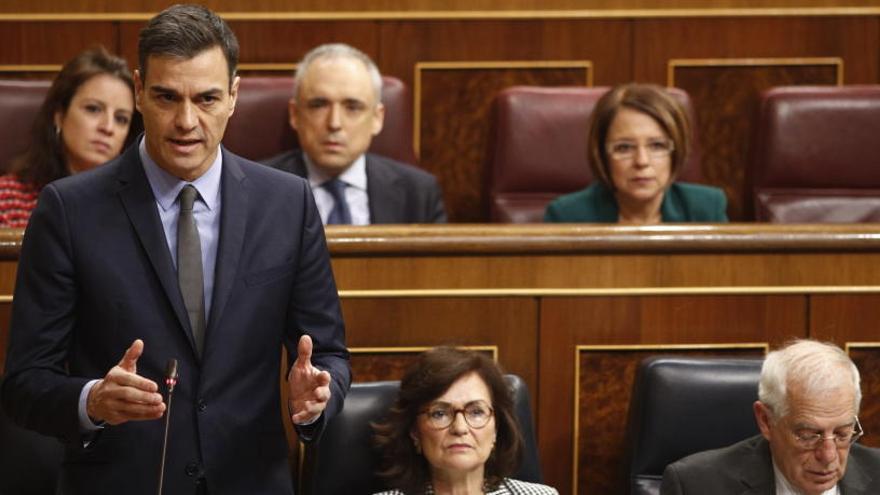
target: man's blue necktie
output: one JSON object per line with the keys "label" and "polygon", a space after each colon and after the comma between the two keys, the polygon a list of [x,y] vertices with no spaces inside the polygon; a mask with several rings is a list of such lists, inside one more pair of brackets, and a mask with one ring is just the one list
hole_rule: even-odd
{"label": "man's blue necktie", "polygon": [[330,193],[334,201],[334,205],[327,219],[327,225],[338,224],[351,224],[351,215],[345,198],[345,194],[346,183],[337,179],[332,179],[320,185]]}

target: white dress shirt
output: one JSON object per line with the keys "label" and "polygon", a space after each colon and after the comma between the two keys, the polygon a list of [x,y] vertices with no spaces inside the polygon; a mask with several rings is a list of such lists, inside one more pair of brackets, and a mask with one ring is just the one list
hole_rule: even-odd
{"label": "white dress shirt", "polygon": [[[801,491],[792,486],[779,469],[774,460],[773,465],[776,490],[776,495],[803,495]],[[822,495],[838,495],[840,494],[838,486],[836,485],[830,489],[823,492]]]}
{"label": "white dress shirt", "polygon": [[[352,225],[370,225],[369,200],[367,190],[366,162],[365,155],[362,154],[343,172],[336,178],[346,184],[345,197],[351,215]],[[322,222],[326,225],[327,219],[335,205],[332,195],[320,185],[335,178],[324,173],[317,167],[313,165],[307,154],[303,153],[309,181]]]}

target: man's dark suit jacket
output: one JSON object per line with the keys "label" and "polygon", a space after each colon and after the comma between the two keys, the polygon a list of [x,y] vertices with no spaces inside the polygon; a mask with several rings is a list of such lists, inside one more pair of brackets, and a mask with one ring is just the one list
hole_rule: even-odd
{"label": "man's dark suit jacket", "polygon": [[[775,481],[769,444],[762,436],[758,435],[725,448],[707,451],[689,456],[668,466],[664,472],[661,490],[661,495],[692,495],[715,494],[744,495],[775,495]],[[880,451],[855,444],[851,448],[844,477],[839,484],[842,495],[875,495],[880,493]]]}
{"label": "man's dark suit jacket", "polygon": [[156,493],[164,420],[134,421],[104,428],[84,449],[78,423],[78,397],[87,380],[104,376],[136,338],[144,339],[146,349],[137,364],[137,373],[162,385],[167,359],[178,358],[180,378],[173,397],[164,490],[170,494],[194,493],[196,478],[205,477],[210,494],[291,494],[292,490],[279,390],[280,348],[285,344],[292,364],[299,337],[306,331],[314,341],[313,365],[330,371],[332,399],[319,422],[303,433],[317,436],[324,423],[340,409],[351,378],[338,297],[320,220],[307,182],[223,151],[221,190],[222,205],[213,297],[207,324],[203,357],[198,357],[155,200],[140,161],[138,146],[134,144],[120,157],[105,166],[52,183],[44,189],[26,231],[20,257],[2,399],[6,411],[20,425],[67,440],[61,482],[63,493],[108,493],[149,494]]}
{"label": "man's dark suit jacket", "polygon": [[[436,223],[445,223],[447,219],[441,190],[434,176],[415,167],[367,152],[366,160],[367,190],[371,224]],[[266,165],[295,174],[303,178],[307,178],[307,171],[301,150],[291,150],[264,161]]]}

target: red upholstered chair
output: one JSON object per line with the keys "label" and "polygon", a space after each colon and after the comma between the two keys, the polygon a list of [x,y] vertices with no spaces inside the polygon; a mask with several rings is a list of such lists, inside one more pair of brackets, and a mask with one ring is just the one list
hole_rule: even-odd
{"label": "red upholstered chair", "polygon": [[34,81],[0,80],[0,137],[0,170],[6,170],[12,158],[24,152],[28,144],[31,126],[50,86],[52,81]]}
{"label": "red upholstered chair", "polygon": [[875,148],[880,134],[880,86],[847,86],[843,87],[780,87],[763,93],[754,131],[750,177],[752,184],[756,220],[784,223],[880,222],[880,165]]}
{"label": "red upholstered chair", "polygon": [[[292,77],[242,77],[235,112],[229,121],[223,141],[224,145],[233,152],[253,160],[263,160],[292,148],[299,147],[295,132],[290,128],[288,116],[288,102],[292,95]],[[400,80],[392,77],[383,77],[382,100],[386,108],[383,130],[372,141],[370,151],[408,163],[416,163],[413,145],[413,129],[411,103],[408,89]]]}
{"label": "red upholstered chair", "polygon": [[[490,217],[494,222],[515,223],[541,222],[547,204],[556,197],[585,187],[593,180],[586,153],[589,118],[597,101],[610,88],[560,87],[531,87],[521,86],[509,88],[499,93],[494,100],[487,163],[487,177]],[[701,178],[697,140],[693,139],[694,149],[679,178],[686,181],[699,182]],[[688,95],[680,89],[670,88],[670,92],[684,104],[693,122],[693,110]]]}

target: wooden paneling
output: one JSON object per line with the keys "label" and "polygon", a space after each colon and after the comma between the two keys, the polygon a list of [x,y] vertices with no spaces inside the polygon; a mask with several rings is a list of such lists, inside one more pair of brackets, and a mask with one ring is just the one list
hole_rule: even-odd
{"label": "wooden paneling", "polygon": [[101,44],[111,51],[118,51],[118,33],[115,25],[108,22],[93,21],[95,22],[0,22],[0,65],[9,65],[62,64],[81,51],[94,45]]}
{"label": "wooden paneling", "polygon": [[684,59],[675,61],[670,70],[670,84],[682,88],[690,94],[696,109],[696,126],[702,146],[713,151],[702,159],[705,181],[724,189],[728,199],[728,214],[733,222],[753,218],[749,172],[749,150],[755,123],[752,116],[756,114],[761,92],[775,86],[800,85],[836,85],[842,78],[843,67],[842,60],[816,60],[813,64],[807,59],[768,59],[763,62],[750,59],[721,59],[710,61]]}
{"label": "wooden paneling", "polygon": [[[419,355],[434,346],[404,348],[400,347],[363,348],[350,347],[352,374],[356,382],[367,382],[391,380],[400,380],[408,369],[416,362]],[[466,348],[485,355],[490,358],[497,361],[497,346],[456,346]]]}
{"label": "wooden paneling", "polygon": [[880,447],[880,402],[875,399],[880,396],[880,341],[867,344],[853,344],[847,350],[859,370],[861,378],[861,388],[863,396],[862,406],[859,415],[860,422],[866,433],[860,442],[873,447]]}
{"label": "wooden paneling", "polygon": [[[383,12],[386,16],[409,11],[422,11],[448,13],[484,10],[483,15],[489,15],[493,11],[509,11],[524,10],[539,14],[544,11],[549,15],[555,10],[564,9],[587,16],[591,10],[646,9],[650,12],[659,9],[701,9],[709,11],[727,9],[788,8],[865,7],[864,0],[715,0],[711,2],[704,0],[374,0],[366,3],[361,0],[336,0],[329,2],[318,0],[300,0],[294,5],[285,0],[212,0],[201,3],[220,12],[280,12],[323,13],[328,16],[343,11],[355,13]],[[167,0],[150,2],[142,0],[91,0],[72,3],[61,0],[45,0],[38,2],[27,0],[8,0],[0,4],[0,12],[39,12],[44,13],[87,12],[134,12],[153,13],[173,3]]]}
{"label": "wooden paneling", "polygon": [[577,457],[574,463],[575,477],[572,493],[608,494],[625,492],[626,480],[622,479],[626,463],[626,421],[629,412],[630,396],[639,364],[643,359],[660,354],[669,354],[695,356],[712,356],[729,358],[762,357],[766,349],[759,344],[743,346],[720,344],[703,348],[690,348],[671,345],[649,346],[624,346],[617,348],[602,346],[582,346],[578,348],[576,373],[578,377],[576,412],[577,426],[574,430],[573,441]]}
{"label": "wooden paneling", "polygon": [[[705,182],[725,188],[729,201],[729,214],[733,221],[753,219],[750,194],[746,177],[754,107],[760,91],[776,85],[805,84],[837,84],[839,80],[848,84],[877,83],[878,27],[876,18],[759,18],[735,18],[695,19],[685,24],[674,20],[639,20],[634,30],[636,51],[633,59],[635,80],[669,83],[687,90],[691,94],[697,114],[697,130],[703,151],[702,166]],[[812,65],[800,65],[799,59],[835,57],[843,62],[840,71],[826,61]],[[716,60],[719,65],[701,65],[708,59]],[[763,66],[755,65],[765,58],[773,60]],[[728,66],[721,65],[725,59],[731,59]]]}
{"label": "wooden paneling", "polygon": [[870,398],[880,396],[880,317],[880,294],[862,294],[860,295],[813,295],[810,299],[810,324],[809,335],[814,338],[851,345],[848,351],[860,370],[862,380],[863,406],[860,415],[860,420],[867,433],[862,442],[874,446],[880,447],[880,404]]}
{"label": "wooden paneling", "polygon": [[[430,347],[440,345],[497,346],[498,362],[509,372],[521,376],[535,395],[537,390],[537,301],[533,298],[386,298],[371,297],[367,298],[343,298],[343,313],[346,324],[347,344],[354,348]],[[366,374],[362,378],[355,373],[355,380],[363,381],[381,377],[383,379],[398,378],[401,366],[398,355],[384,356],[374,352],[375,363],[364,362],[369,360],[359,358],[361,370]]]}
{"label": "wooden paneling", "polygon": [[[330,227],[327,234],[347,327],[347,342],[354,352],[355,380],[398,378],[419,348],[445,344],[476,346],[496,352],[500,365],[524,378],[531,389],[536,415],[536,426],[545,479],[564,493],[570,493],[575,477],[579,493],[620,493],[624,428],[634,366],[644,356],[669,352],[663,346],[736,347],[745,344],[776,345],[794,336],[813,336],[842,344],[880,341],[880,283],[880,229],[875,225],[782,226],[778,225],[684,225],[641,228],[614,226],[473,226]],[[850,352],[863,371],[865,397],[862,414],[867,431],[880,432],[880,353],[875,346],[851,346]],[[21,231],[0,231],[0,295],[11,293]],[[866,443],[877,444],[876,437],[868,437]]]}
{"label": "wooden paneling", "polygon": [[[539,417],[554,416],[554,421],[539,421],[538,435],[541,452],[554,452],[554,461],[543,463],[545,479],[565,494],[572,489],[575,379],[575,362],[577,345],[609,345],[778,343],[791,336],[802,335],[806,324],[806,299],[802,296],[634,296],[629,297],[579,297],[543,298],[541,304],[539,376],[541,381],[539,400]],[[587,387],[595,379],[604,381],[607,386],[581,391],[587,395],[578,424],[588,431],[601,431],[615,439],[615,443],[602,446],[581,435],[590,447],[589,462],[580,461],[577,473],[587,481],[577,483],[579,493],[622,493],[618,471],[608,467],[619,465],[624,448],[623,439],[632,375],[622,375],[619,360],[611,360],[605,370],[593,365]],[[634,366],[640,355],[633,354],[629,366]],[[623,396],[615,395],[626,390]]]}
{"label": "wooden paneling", "polygon": [[[476,62],[465,67],[455,64],[417,69],[420,83],[417,94],[420,118],[415,123],[417,129],[421,166],[436,175],[444,191],[446,211],[451,222],[481,222],[488,218],[487,202],[482,198],[486,189],[485,156],[488,141],[490,104],[499,90],[516,85],[555,86],[584,86],[589,83],[588,68],[544,67],[540,66],[515,68],[494,67]],[[436,125],[440,122],[455,122],[450,125]]]}
{"label": "wooden paneling", "polygon": [[863,294],[841,295],[812,295],[810,302],[810,336],[819,339],[841,342],[880,342],[880,294]]}

